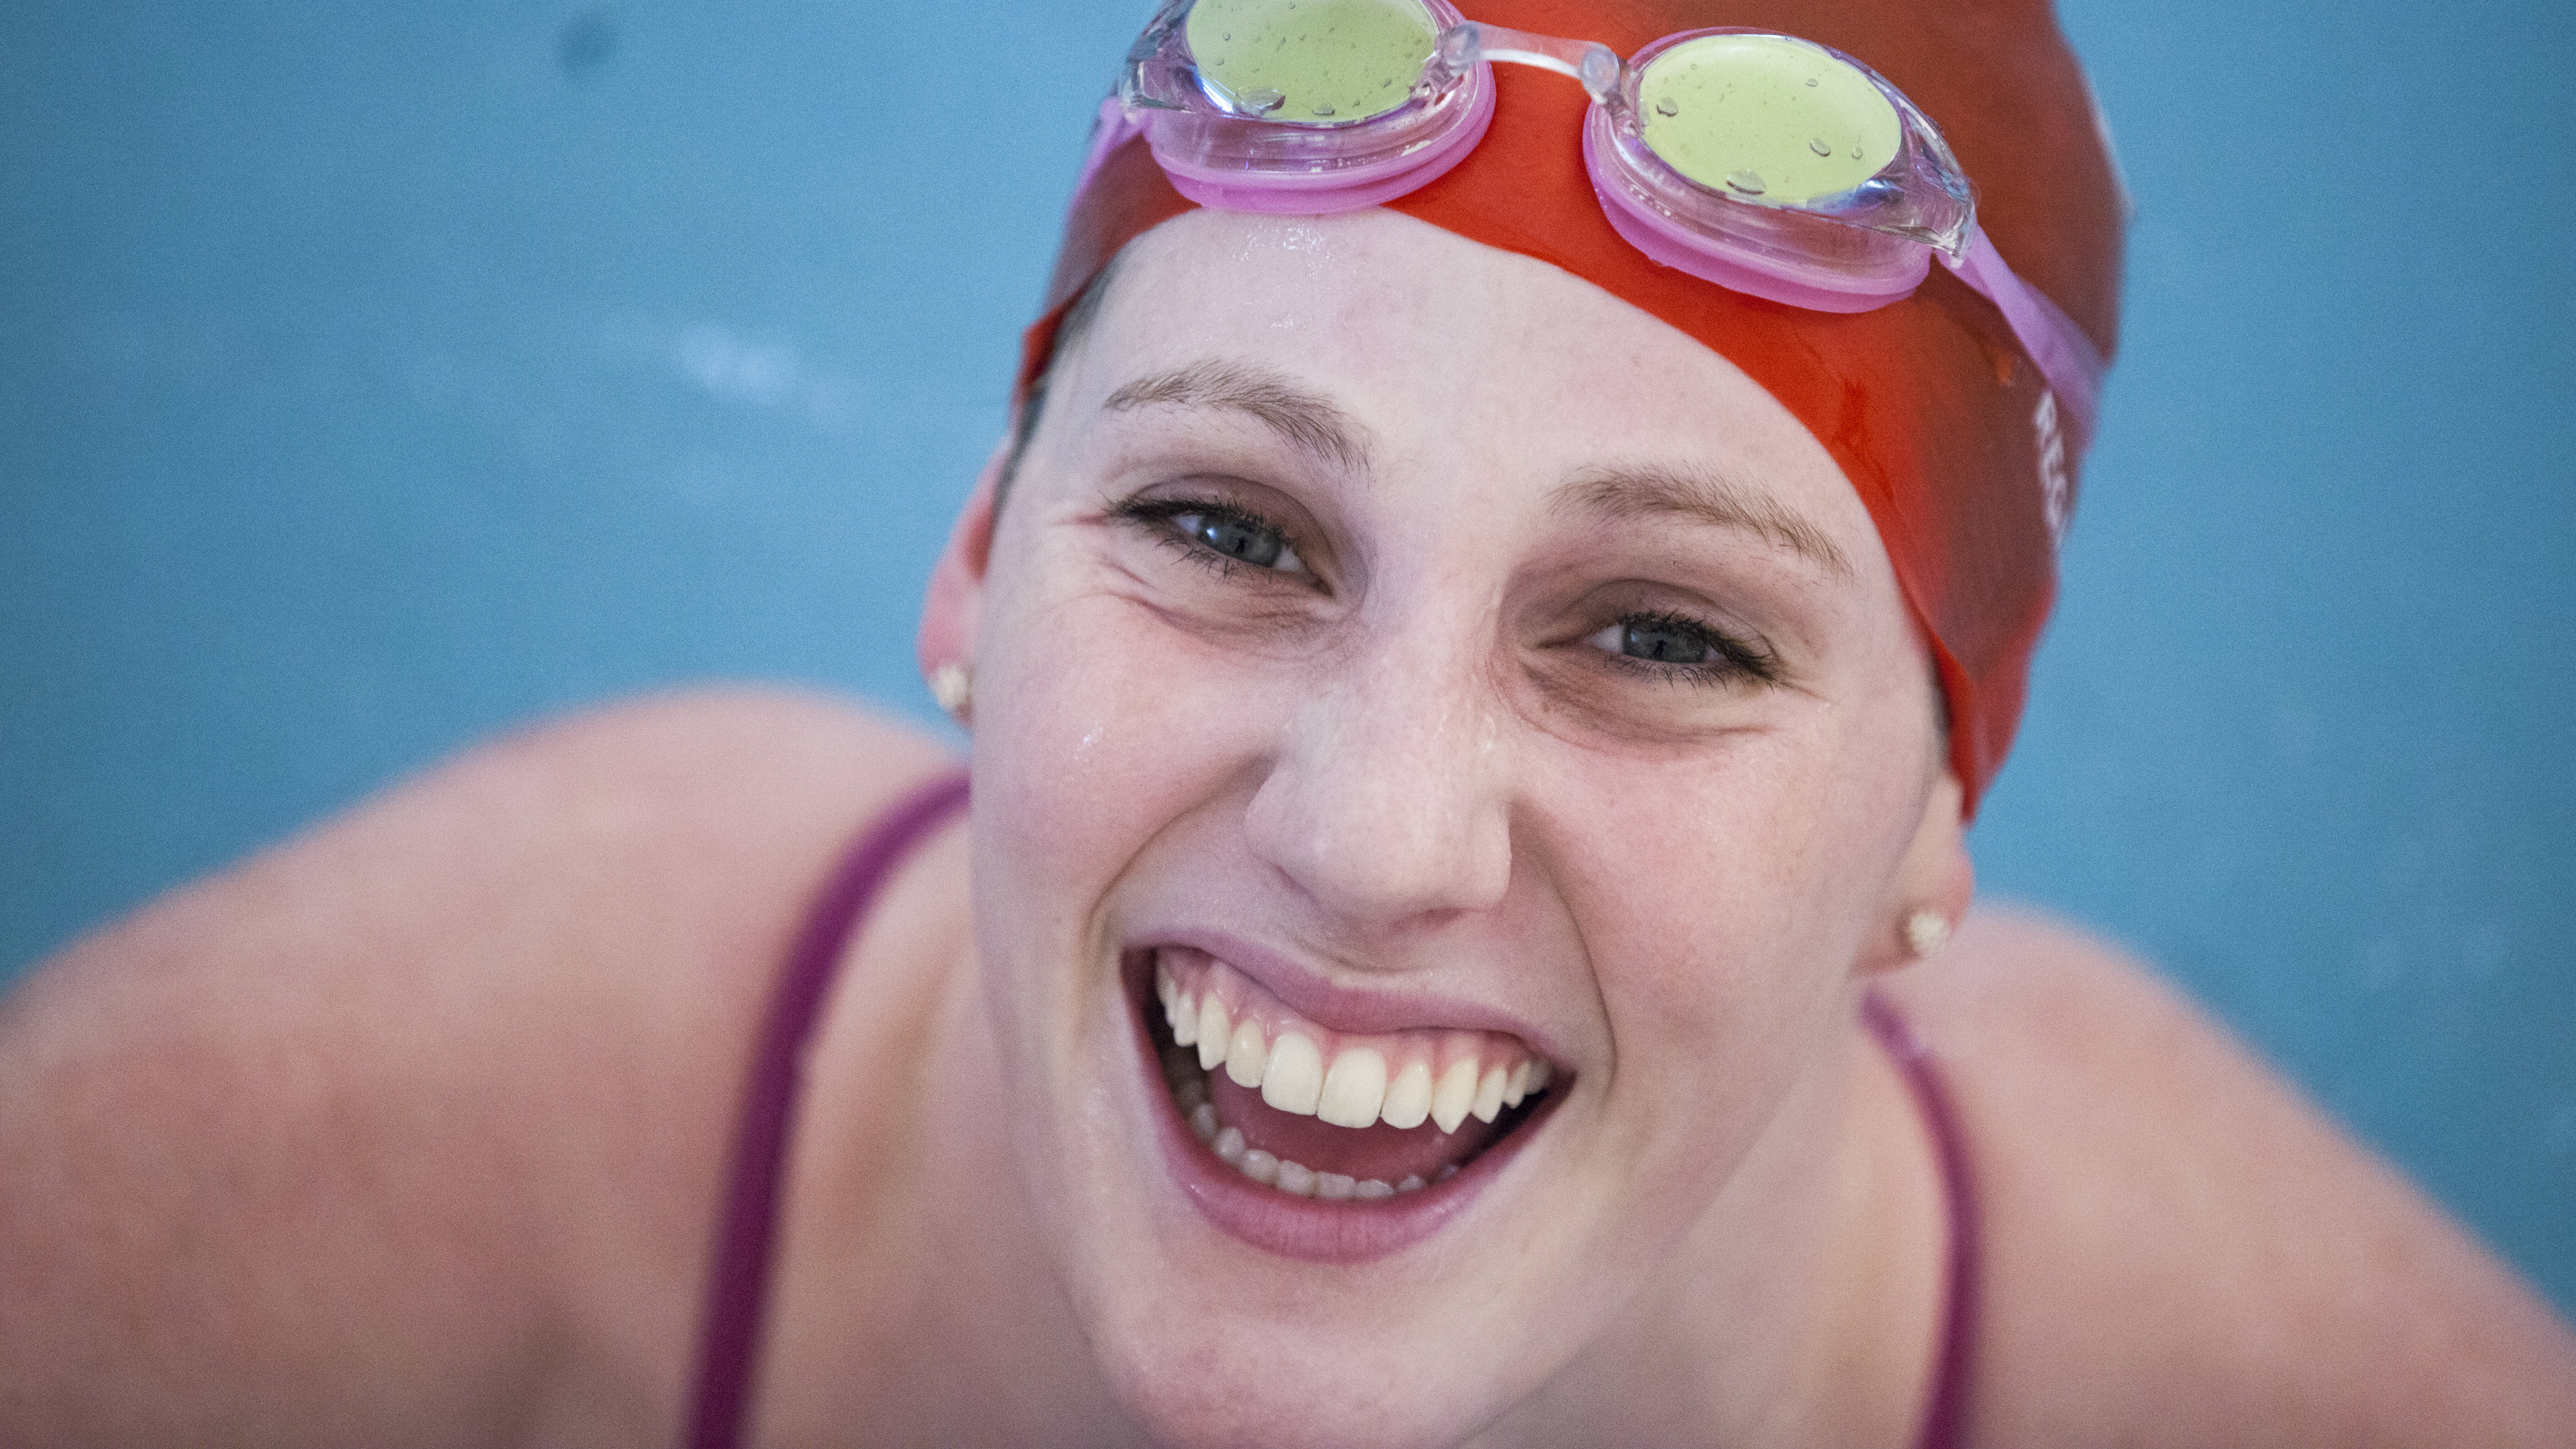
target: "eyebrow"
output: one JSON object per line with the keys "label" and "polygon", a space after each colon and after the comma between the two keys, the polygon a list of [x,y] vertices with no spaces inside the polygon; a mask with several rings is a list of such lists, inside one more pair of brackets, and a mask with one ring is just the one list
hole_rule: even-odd
{"label": "eyebrow", "polygon": [[1352,470],[1364,472],[1369,468],[1368,432],[1325,397],[1299,387],[1280,374],[1253,365],[1224,361],[1204,361],[1134,379],[1115,390],[1103,404],[1103,412],[1121,412],[1155,405],[1237,412],[1256,420],[1289,444]]}
{"label": "eyebrow", "polygon": [[1844,579],[1852,577],[1852,567],[1842,551],[1818,527],[1763,493],[1718,475],[1660,467],[1624,467],[1594,470],[1559,488],[1552,506],[1607,521],[1676,516],[1756,535],[1780,549],[1799,555]]}

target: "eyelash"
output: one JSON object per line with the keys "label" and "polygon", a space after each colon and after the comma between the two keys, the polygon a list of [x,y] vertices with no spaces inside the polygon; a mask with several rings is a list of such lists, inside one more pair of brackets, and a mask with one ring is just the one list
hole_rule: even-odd
{"label": "eyelash", "polygon": [[1776,684],[1780,677],[1780,661],[1766,649],[1690,617],[1662,610],[1621,615],[1607,627],[1622,629],[1661,628],[1692,638],[1705,645],[1712,657],[1704,663],[1686,664],[1642,659],[1622,652],[1600,651],[1612,667],[1639,678],[1700,687],[1729,688],[1748,682]]}
{"label": "eyelash", "polygon": [[1132,498],[1119,502],[1109,510],[1111,517],[1142,526],[1158,541],[1172,548],[1184,559],[1221,577],[1232,578],[1246,571],[1276,575],[1276,571],[1254,567],[1206,545],[1203,541],[1176,528],[1173,519],[1196,514],[1247,529],[1277,534],[1292,551],[1297,544],[1286,527],[1256,511],[1234,503],[1209,498],[1159,497],[1150,499]]}
{"label": "eyelash", "polygon": [[[1704,662],[1691,664],[1641,659],[1619,651],[1597,651],[1612,669],[1652,682],[1724,689],[1750,682],[1775,685],[1780,679],[1780,662],[1770,651],[1696,619],[1665,610],[1622,614],[1606,626],[1619,629],[1662,628],[1700,642],[1713,657]],[[1275,533],[1293,550],[1296,542],[1284,526],[1253,509],[1214,498],[1168,497],[1124,499],[1109,510],[1110,516],[1142,527],[1189,562],[1228,579],[1248,570],[1265,574],[1173,527],[1172,519],[1194,515],[1225,521],[1238,527]]]}

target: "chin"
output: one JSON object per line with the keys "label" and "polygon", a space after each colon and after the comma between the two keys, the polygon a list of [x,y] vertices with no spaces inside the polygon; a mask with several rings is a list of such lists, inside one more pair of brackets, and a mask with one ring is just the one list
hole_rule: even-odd
{"label": "chin", "polygon": [[1321,1337],[1273,1330],[1242,1346],[1210,1342],[1206,1334],[1186,1329],[1176,1336],[1168,1325],[1122,1340],[1104,1360],[1122,1403],[1156,1443],[1175,1446],[1242,1446],[1261,1449],[1436,1449],[1468,1439],[1493,1413],[1471,1413],[1470,1405],[1490,1403],[1480,1382],[1448,1383],[1415,1371],[1417,1355],[1393,1354],[1385,1344],[1354,1345],[1344,1336]]}

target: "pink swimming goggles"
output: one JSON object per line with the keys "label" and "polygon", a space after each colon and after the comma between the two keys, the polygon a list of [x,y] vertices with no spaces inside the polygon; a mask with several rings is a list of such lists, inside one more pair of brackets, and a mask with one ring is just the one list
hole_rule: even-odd
{"label": "pink swimming goggles", "polygon": [[1975,194],[1935,125],[1885,79],[1843,52],[1783,34],[1739,29],[1694,29],[1655,41],[1624,62],[1604,44],[1543,36],[1464,19],[1448,0],[1168,0],[1130,52],[1116,92],[1104,104],[1082,185],[1116,147],[1140,132],[1175,190],[1215,209],[1309,215],[1364,209],[1416,191],[1458,164],[1482,139],[1496,109],[1491,62],[1531,65],[1575,78],[1592,98],[1583,129],[1583,158],[1606,217],[1622,238],[1655,261],[1735,291],[1812,311],[1864,313],[1913,294],[1935,257],[1997,307],[2082,437],[2092,436],[2105,359],[2069,317],[2009,268],[1975,221]]}

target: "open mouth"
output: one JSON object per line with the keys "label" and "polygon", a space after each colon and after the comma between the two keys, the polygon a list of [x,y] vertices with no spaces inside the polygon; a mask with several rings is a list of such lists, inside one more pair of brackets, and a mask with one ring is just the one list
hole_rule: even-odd
{"label": "open mouth", "polygon": [[1446,1195],[1446,1185],[1531,1124],[1552,1100],[1547,1089],[1564,1078],[1545,1058],[1508,1032],[1441,1028],[1357,1034],[1333,1031],[1294,1012],[1242,972],[1199,949],[1164,945],[1149,952],[1151,975],[1138,971],[1138,1007],[1177,1117],[1212,1164],[1279,1199],[1306,1199],[1351,1211],[1399,1209]]}

